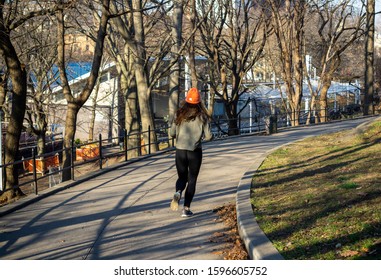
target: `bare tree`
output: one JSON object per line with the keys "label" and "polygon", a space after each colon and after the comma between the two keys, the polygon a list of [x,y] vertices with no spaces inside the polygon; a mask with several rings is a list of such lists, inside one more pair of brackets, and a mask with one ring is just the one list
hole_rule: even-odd
{"label": "bare tree", "polygon": [[174,5],[172,19],[172,28],[171,28],[173,44],[172,47],[172,53],[171,57],[173,65],[171,71],[169,85],[169,92],[168,115],[169,123],[171,123],[175,115],[176,111],[178,107],[180,90],[180,76],[181,70],[180,61],[180,57],[179,53],[182,45],[182,34],[184,5],[183,1],[174,1]]}
{"label": "bare tree", "polygon": [[107,31],[107,26],[111,15],[109,11],[110,5],[110,0],[102,0],[100,3],[100,10],[101,16],[98,28],[94,53],[90,74],[83,89],[79,95],[74,96],[70,88],[65,68],[66,61],[65,50],[65,13],[64,9],[59,9],[57,13],[57,22],[58,30],[57,34],[58,38],[58,62],[57,62],[60,73],[60,78],[64,95],[67,102],[67,110],[65,126],[64,145],[65,150],[63,154],[63,173],[62,180],[66,181],[71,179],[71,173],[69,167],[71,163],[72,156],[72,152],[70,148],[73,142],[75,136],[77,115],[79,110],[88,99],[95,86],[99,72],[103,53],[104,43]]}
{"label": "bare tree", "polygon": [[8,106],[7,108],[6,103],[6,102],[8,90],[8,76],[6,72],[1,71],[0,74],[0,111],[1,117],[0,115],[2,122],[5,119],[9,118]]}
{"label": "bare tree", "polygon": [[53,84],[56,83],[57,77],[54,69],[54,65],[56,61],[57,53],[57,46],[54,34],[54,28],[53,21],[50,15],[35,18],[33,21],[29,21],[27,26],[21,26],[20,29],[24,35],[19,37],[16,43],[18,48],[25,54],[23,57],[27,66],[28,86],[27,102],[25,119],[28,123],[27,131],[37,138],[37,155],[42,156],[45,152],[45,146],[48,122],[49,108],[51,97],[51,89]]}
{"label": "bare tree", "polygon": [[[19,147],[19,140],[21,133],[23,120],[25,112],[26,101],[27,85],[25,66],[21,63],[11,38],[11,30],[22,24],[22,22],[16,21],[15,15],[12,19],[8,16],[11,15],[11,5],[5,6],[5,0],[0,0],[0,33],[2,34],[0,37],[0,53],[4,59],[7,67],[7,71],[12,82],[12,109],[10,117],[10,124],[7,129],[5,145],[5,163],[14,162],[17,158]],[[20,189],[13,189],[13,186],[18,184],[17,168],[13,165],[12,165],[5,168],[6,172],[6,179],[5,190],[10,190],[1,195],[4,199],[8,200],[23,194]]]}
{"label": "bare tree", "polygon": [[[3,57],[12,87],[10,89],[12,103],[7,130],[5,145],[5,163],[11,163],[17,160],[19,148],[19,141],[23,127],[23,123],[26,107],[27,85],[27,76],[26,65],[20,59],[22,55],[16,48],[14,42],[16,34],[21,37],[23,34],[17,34],[19,28],[27,22],[39,16],[49,14],[53,14],[57,8],[57,4],[46,1],[42,1],[39,3],[27,1],[10,1],[0,0],[0,55]],[[21,189],[13,187],[18,185],[17,165],[11,165],[6,168],[5,192],[0,196],[6,200],[22,195]],[[65,6],[71,5],[71,1],[66,1]]]}
{"label": "bare tree", "polygon": [[267,0],[271,10],[273,30],[278,42],[277,46],[279,51],[279,59],[281,63],[281,75],[286,89],[287,99],[287,111],[290,119],[291,125],[299,125],[299,114],[301,106],[303,87],[303,63],[304,57],[303,53],[304,35],[304,30],[306,7],[306,1],[292,0],[281,1],[275,0]]}
{"label": "bare tree", "polygon": [[318,15],[317,33],[309,33],[308,41],[315,56],[314,60],[320,77],[319,83],[316,90],[316,96],[319,96],[321,121],[324,122],[327,120],[328,98],[328,91],[335,76],[336,72],[339,68],[341,64],[343,53],[363,34],[362,30],[364,17],[353,5],[353,0],[346,0],[337,2],[311,1],[312,11]]}
{"label": "bare tree", "polygon": [[[196,66],[195,51],[195,34],[191,34],[189,42],[188,52],[190,73],[191,73],[191,87],[197,87],[198,81]],[[190,26],[190,30],[192,30],[196,27],[197,17],[196,0],[191,0],[189,1],[188,10],[189,12],[187,13],[189,20]]]}
{"label": "bare tree", "polygon": [[[85,108],[89,111],[90,115],[88,134],[88,141],[91,142],[96,139],[95,131],[96,125],[96,118],[98,113],[105,115],[107,115],[103,112],[101,112],[99,104],[106,101],[114,100],[113,96],[117,93],[117,89],[113,88],[109,88],[109,89],[102,87],[102,82],[109,78],[113,74],[110,74],[112,70],[113,62],[111,62],[109,57],[105,51],[100,68],[101,73],[99,74],[95,85],[92,93],[89,98],[91,102],[90,106]],[[108,112],[107,117],[109,120],[110,127],[109,128],[109,138],[112,138],[112,127],[115,120],[113,120],[113,105]]]}
{"label": "bare tree", "polygon": [[238,134],[238,102],[240,97],[246,90],[243,84],[244,79],[246,75],[255,64],[262,56],[268,32],[268,26],[265,15],[257,4],[250,1],[238,1],[233,5],[232,1],[224,0],[217,1],[200,1],[198,7],[198,14],[204,18],[200,21],[200,40],[199,53],[207,58],[208,62],[209,78],[209,83],[212,93],[218,95],[224,103],[227,115],[229,119],[229,135]]}
{"label": "bare tree", "polygon": [[[204,9],[204,14],[201,18],[197,13],[198,3],[194,0],[189,1],[177,0],[173,2],[173,9],[172,18],[168,20],[167,24],[170,28],[173,42],[171,54],[171,70],[169,88],[169,123],[173,120],[176,110],[178,106],[180,90],[180,75],[182,71],[181,67],[185,66],[185,64],[189,64],[190,73],[191,87],[197,87],[200,80],[204,82],[206,81],[205,77],[201,77],[197,74],[199,69],[196,65],[196,50],[197,46],[196,42],[197,36],[197,31],[210,10],[214,7],[211,3],[207,9]],[[188,77],[186,76],[185,81],[184,89],[187,90],[189,85],[187,83]],[[183,74],[188,75],[188,73]]]}
{"label": "bare tree", "polygon": [[[130,6],[126,2],[122,6],[114,6],[113,9],[119,13],[131,13],[131,17],[125,18],[122,17],[116,18],[112,21],[113,25],[124,40],[130,51],[129,53],[133,58],[133,65],[134,83],[136,83],[137,93],[141,123],[141,129],[143,132],[144,142],[148,144],[148,128],[151,127],[151,151],[156,151],[157,147],[154,140],[156,136],[154,132],[154,122],[151,104],[151,97],[153,90],[162,77],[168,77],[172,74],[177,75],[176,71],[179,71],[178,60],[189,40],[190,39],[184,39],[180,47],[181,38],[180,37],[179,30],[173,31],[181,26],[181,16],[182,2],[180,1],[173,6],[167,6],[160,2],[150,3],[143,3],[143,1],[133,0]],[[170,92],[179,87],[173,84],[178,83],[178,79],[171,76],[172,82],[170,86]],[[176,15],[176,24],[168,15],[171,10]],[[196,28],[188,34],[194,33]],[[178,34],[173,36],[174,32]],[[177,99],[176,97],[172,96],[172,98]],[[177,100],[173,101],[177,104]]]}
{"label": "bare tree", "polygon": [[[119,17],[117,21],[114,20],[109,27],[110,32],[109,33],[108,40],[109,50],[116,63],[117,69],[120,76],[120,89],[124,103],[122,109],[124,106],[124,122],[120,125],[125,129],[127,136],[126,142],[128,151],[128,157],[133,158],[139,155],[139,150],[134,148],[139,147],[140,141],[139,132],[140,134],[140,122],[138,116],[137,88],[136,85],[133,67],[134,63],[134,58],[128,45],[124,43],[124,39],[119,38],[118,33],[113,31],[116,25],[118,30],[126,35],[124,36],[130,36],[132,25],[128,25],[132,22],[126,18],[123,21]],[[122,47],[117,45],[125,45]],[[121,16],[126,17],[126,15]]]}
{"label": "bare tree", "polygon": [[[146,70],[147,54],[146,42],[147,36],[147,30],[145,27],[144,21],[143,4],[141,0],[132,0],[132,1],[134,32],[134,39],[136,43],[134,48],[135,62],[134,70],[137,87],[141,121],[142,121],[142,127],[144,142],[148,144],[151,139],[151,151],[153,152],[157,151],[156,141],[155,126],[154,119],[151,107],[151,98],[152,88],[149,82],[149,76]],[[162,44],[167,40],[167,38],[163,38]],[[146,132],[150,130],[150,135]]]}
{"label": "bare tree", "polygon": [[366,9],[366,18],[365,39],[366,37],[365,46],[365,69],[364,86],[365,84],[364,91],[364,115],[374,114],[373,98],[374,92],[374,50],[375,28],[375,0],[367,0]]}
{"label": "bare tree", "polygon": [[[160,3],[155,3],[155,5],[147,5],[153,3],[143,3],[143,1],[134,0],[118,5],[112,5],[113,12],[125,15],[115,18],[112,22],[112,26],[119,33],[127,47],[123,50],[119,52],[125,55],[123,60],[115,47],[113,52],[121,58],[118,59],[119,69],[124,72],[123,80],[125,84],[123,88],[128,92],[126,98],[126,129],[130,128],[133,123],[136,130],[136,112],[132,112],[136,108],[135,95],[137,98],[141,123],[141,128],[146,145],[151,139],[151,151],[153,152],[157,150],[154,118],[151,106],[151,101],[152,89],[157,82],[163,75],[162,67],[166,56],[169,52],[170,48],[170,36],[163,25],[161,29],[156,26],[165,15],[165,11]],[[129,83],[132,87],[126,87]],[[147,133],[150,128],[151,134]]]}

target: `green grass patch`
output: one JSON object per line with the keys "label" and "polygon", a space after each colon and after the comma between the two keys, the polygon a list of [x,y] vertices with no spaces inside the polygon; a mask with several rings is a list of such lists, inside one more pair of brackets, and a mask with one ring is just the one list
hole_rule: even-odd
{"label": "green grass patch", "polygon": [[381,259],[381,152],[381,122],[375,122],[362,132],[357,134],[352,131],[336,133],[307,139],[282,148],[269,155],[253,178],[252,195],[251,199],[255,215],[260,226],[285,259]]}
{"label": "green grass patch", "polygon": [[356,183],[352,182],[345,182],[347,183],[343,183],[338,186],[339,188],[346,189],[355,189],[359,187],[360,186]]}

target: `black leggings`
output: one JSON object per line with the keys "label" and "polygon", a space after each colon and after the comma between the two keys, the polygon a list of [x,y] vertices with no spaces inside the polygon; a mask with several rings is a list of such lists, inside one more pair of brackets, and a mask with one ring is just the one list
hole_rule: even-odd
{"label": "black leggings", "polygon": [[178,175],[178,179],[176,183],[176,191],[180,191],[182,193],[186,187],[184,206],[189,208],[195,193],[197,179],[202,161],[202,150],[203,149],[199,148],[193,151],[183,150],[176,149],[176,166]]}

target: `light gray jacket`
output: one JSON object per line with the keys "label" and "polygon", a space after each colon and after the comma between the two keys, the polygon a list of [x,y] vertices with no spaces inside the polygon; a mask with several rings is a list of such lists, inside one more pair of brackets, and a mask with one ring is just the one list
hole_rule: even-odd
{"label": "light gray jacket", "polygon": [[201,142],[204,137],[204,140],[208,141],[212,139],[212,135],[210,129],[210,125],[208,122],[204,124],[198,116],[195,120],[191,121],[183,121],[179,126],[173,123],[170,129],[170,136],[176,138],[176,147],[177,149],[193,151],[198,148],[201,148]]}

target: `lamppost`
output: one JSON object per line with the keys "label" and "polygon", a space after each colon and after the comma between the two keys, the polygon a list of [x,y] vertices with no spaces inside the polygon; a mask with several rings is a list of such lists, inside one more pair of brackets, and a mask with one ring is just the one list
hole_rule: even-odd
{"label": "lamppost", "polygon": [[[4,105],[0,104],[0,191],[2,191],[4,190],[3,185],[3,157],[2,153],[3,149],[3,139],[2,124],[2,120],[3,106]],[[5,88],[3,87],[6,81],[5,75],[3,71],[1,69],[0,72],[0,82],[3,89]]]}

